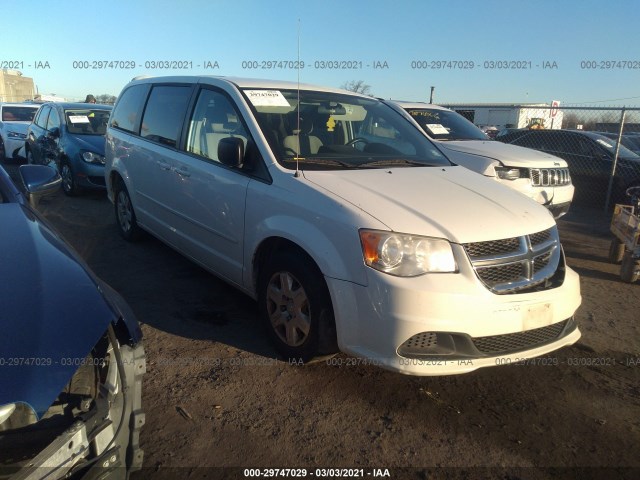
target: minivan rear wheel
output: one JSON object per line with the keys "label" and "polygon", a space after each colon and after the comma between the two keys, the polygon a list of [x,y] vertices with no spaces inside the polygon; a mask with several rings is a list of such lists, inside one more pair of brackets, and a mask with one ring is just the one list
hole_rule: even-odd
{"label": "minivan rear wheel", "polygon": [[141,238],[143,233],[137,223],[136,216],[127,190],[122,180],[118,179],[115,184],[114,195],[115,200],[114,202],[116,221],[117,226],[121,236],[127,241],[133,242]]}
{"label": "minivan rear wheel", "polygon": [[289,361],[306,363],[318,354],[326,355],[337,352],[337,345],[333,310],[328,290],[321,273],[314,263],[302,253],[287,251],[281,251],[275,253],[261,271],[258,281],[258,298],[260,314],[278,352]]}

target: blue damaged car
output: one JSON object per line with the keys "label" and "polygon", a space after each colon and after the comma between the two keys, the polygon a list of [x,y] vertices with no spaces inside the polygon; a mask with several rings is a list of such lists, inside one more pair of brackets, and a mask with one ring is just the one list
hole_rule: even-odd
{"label": "blue damaged car", "polygon": [[62,187],[65,194],[72,196],[86,189],[105,189],[104,168],[105,137],[106,127],[112,108],[111,106],[94,104],[50,102],[42,105],[27,130],[25,148],[25,154],[28,163],[48,165],[55,167],[62,177]]}
{"label": "blue damaged car", "polygon": [[0,264],[3,280],[0,284],[0,437],[0,478],[24,479],[91,478],[128,478],[130,472],[141,468],[143,453],[139,446],[139,432],[145,420],[141,407],[141,381],[146,368],[141,329],[133,314],[121,296],[95,276],[79,256],[34,209],[41,196],[59,191],[61,178],[53,168],[37,165],[22,165],[19,172],[24,186],[23,191],[17,188],[4,169],[0,166]]}

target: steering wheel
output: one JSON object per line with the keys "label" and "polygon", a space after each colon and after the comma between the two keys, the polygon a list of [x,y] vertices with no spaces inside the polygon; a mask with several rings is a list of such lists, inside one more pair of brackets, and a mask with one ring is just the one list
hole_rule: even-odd
{"label": "steering wheel", "polygon": [[362,137],[358,137],[354,138],[345,144],[347,146],[351,146],[355,148],[355,145],[358,143],[362,143],[365,145],[369,143],[370,142],[366,139]]}

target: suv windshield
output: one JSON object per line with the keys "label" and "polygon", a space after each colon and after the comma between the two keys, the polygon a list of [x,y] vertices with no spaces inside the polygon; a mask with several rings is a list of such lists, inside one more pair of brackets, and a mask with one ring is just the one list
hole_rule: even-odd
{"label": "suv windshield", "polygon": [[488,136],[472,123],[458,113],[452,111],[446,110],[423,108],[406,108],[407,111],[421,127],[429,137],[438,140],[491,140]]}
{"label": "suv windshield", "polygon": [[[606,137],[602,135],[593,134],[591,137],[595,142],[608,151],[612,154],[614,154],[617,146],[617,141]],[[619,157],[624,158],[633,159],[637,159],[638,156],[622,144],[619,147]]]}
{"label": "suv windshield", "polygon": [[78,135],[105,135],[107,123],[110,115],[110,110],[88,109],[71,109],[65,111],[66,124],[69,133]]}
{"label": "suv windshield", "polygon": [[288,168],[295,169],[297,160],[301,169],[376,168],[383,168],[391,166],[434,166],[451,165],[444,155],[408,121],[390,107],[373,98],[337,93],[315,91],[243,89],[256,112],[256,118],[279,163]]}

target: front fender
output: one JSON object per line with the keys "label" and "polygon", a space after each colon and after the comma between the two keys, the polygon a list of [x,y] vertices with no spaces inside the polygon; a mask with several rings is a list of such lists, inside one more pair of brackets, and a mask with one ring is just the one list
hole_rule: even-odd
{"label": "front fender", "polygon": [[[246,287],[253,292],[255,283],[253,266],[256,253],[264,242],[274,238],[284,239],[295,244],[307,253],[316,263],[324,276],[355,283],[366,286],[366,275],[358,233],[355,227],[350,228],[334,227],[330,229],[322,228],[322,223],[318,224],[289,215],[276,215],[264,219],[253,227],[252,232],[248,231],[245,246],[245,254],[243,281]],[[317,222],[319,218],[313,218]]]}

